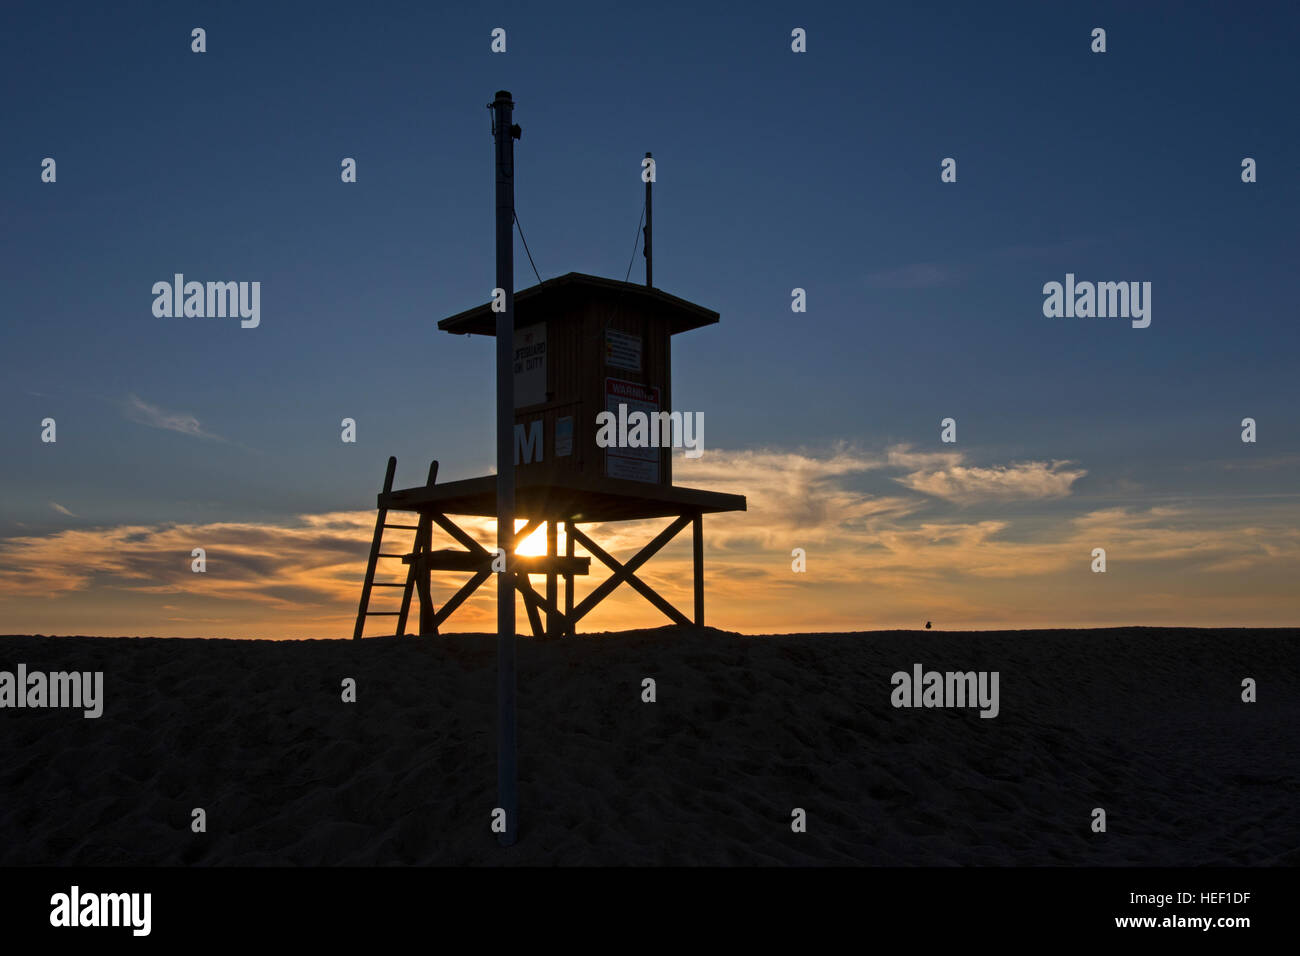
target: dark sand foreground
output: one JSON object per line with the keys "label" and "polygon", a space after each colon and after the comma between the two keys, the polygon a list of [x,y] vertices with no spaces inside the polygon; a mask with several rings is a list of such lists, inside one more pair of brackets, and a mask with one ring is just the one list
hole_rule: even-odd
{"label": "dark sand foreground", "polygon": [[[0,864],[743,864],[1300,865],[1300,631],[1145,629],[961,633],[905,632],[746,637],[705,629],[669,628],[519,645],[520,843],[503,851],[488,829],[495,798],[495,638],[479,636],[296,642],[0,636],[0,670],[103,670],[106,704],[99,720],[68,711],[0,709]],[[1000,715],[982,720],[976,710],[894,709],[889,676],[918,662],[936,670],[999,670]],[[1240,701],[1242,677],[1258,681],[1258,703]],[[1106,808],[1108,833],[1090,832],[1092,808]],[[641,703],[642,678],[657,680],[658,702]],[[358,682],[357,704],[339,700],[345,676]],[[189,830],[194,807],[206,809],[208,833]],[[807,833],[790,832],[794,807],[807,810]]]}

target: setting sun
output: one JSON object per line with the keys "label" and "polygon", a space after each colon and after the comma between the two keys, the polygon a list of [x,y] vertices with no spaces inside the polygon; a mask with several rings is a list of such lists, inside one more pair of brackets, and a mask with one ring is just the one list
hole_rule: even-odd
{"label": "setting sun", "polygon": [[[546,524],[543,523],[523,541],[517,549],[516,554],[523,556],[546,556]],[[557,536],[557,550],[560,555],[564,553],[566,536],[563,531],[558,531]],[[527,524],[524,520],[516,519],[515,526],[516,533]]]}

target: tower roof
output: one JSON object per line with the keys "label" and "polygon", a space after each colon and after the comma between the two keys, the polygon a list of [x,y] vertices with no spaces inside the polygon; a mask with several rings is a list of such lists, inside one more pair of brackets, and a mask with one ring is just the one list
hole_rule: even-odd
{"label": "tower roof", "polygon": [[[514,297],[516,327],[522,327],[572,311],[583,301],[598,300],[618,300],[640,303],[668,320],[670,333],[674,334],[717,323],[720,317],[717,312],[651,287],[574,272],[570,272],[517,292]],[[457,334],[494,335],[497,312],[493,312],[489,302],[438,321],[438,329]]]}

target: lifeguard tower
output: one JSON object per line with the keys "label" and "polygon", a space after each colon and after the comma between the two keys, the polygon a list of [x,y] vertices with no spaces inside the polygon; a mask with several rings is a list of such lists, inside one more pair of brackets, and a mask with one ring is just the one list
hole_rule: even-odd
{"label": "lifeguard tower", "polygon": [[[513,536],[513,551],[544,523],[547,553],[540,556],[509,555],[508,569],[524,601],[534,637],[574,636],[579,621],[625,581],[677,625],[693,622],[637,575],[638,570],[689,524],[693,531],[694,624],[704,624],[703,515],[746,510],[745,496],[679,487],[672,483],[672,448],[662,441],[651,447],[602,446],[598,440],[600,412],[640,411],[656,422],[660,413],[671,413],[671,347],[673,336],[719,322],[718,313],[652,287],[651,179],[646,179],[645,237],[646,283],[641,285],[572,272],[540,283],[513,295],[514,515],[526,522]],[[353,636],[361,639],[369,616],[396,616],[396,635],[405,635],[413,592],[419,600],[419,635],[434,635],[451,614],[501,567],[494,565],[495,555],[452,520],[453,516],[498,516],[498,479],[493,475],[437,484],[438,461],[432,463],[424,486],[393,489],[396,459],[391,457],[377,503],[378,513]],[[579,525],[656,518],[674,519],[625,563],[616,560]],[[512,214],[513,198],[500,207],[503,183],[512,198],[510,142],[520,131],[508,123],[511,96],[502,90],[492,106],[498,110],[498,265]],[[495,336],[501,314],[489,302],[439,321],[439,329],[453,334]],[[430,578],[433,572],[464,572],[469,579],[436,607]],[[611,575],[575,603],[574,577],[589,575],[592,556],[608,567]],[[402,589],[399,609],[370,609],[374,588]],[[405,564],[403,581],[375,581],[380,560]],[[385,550],[385,531],[411,532],[410,546],[401,550]],[[434,549],[432,538],[435,525],[461,547]],[[389,523],[390,511],[416,514],[415,523]],[[531,576],[545,577],[544,594],[533,587]],[[560,529],[565,535],[565,555],[557,554]],[[509,374],[502,354],[499,374]],[[504,444],[497,460],[509,460]],[[579,545],[590,557],[574,555]],[[557,591],[563,581],[563,606]]]}
{"label": "lifeguard tower", "polygon": [[[704,623],[703,515],[747,509],[745,496],[680,487],[672,484],[672,448],[599,448],[597,441],[597,413],[618,410],[619,402],[648,414],[671,410],[671,337],[720,321],[718,313],[650,287],[571,272],[515,294],[515,444],[517,513],[526,523],[515,535],[516,546],[545,523],[548,548],[545,557],[514,556],[517,582],[535,637],[573,635],[580,620],[622,583],[628,583],[677,625],[693,622],[640,578],[635,572],[689,524],[693,534],[694,624]],[[368,616],[397,616],[396,635],[405,634],[413,591],[419,599],[419,634],[433,634],[492,573],[493,553],[453,522],[452,516],[495,516],[495,475],[437,484],[437,461],[432,464],[425,486],[392,489],[396,460],[391,458],[378,504],[378,516],[353,637],[361,638]],[[662,518],[675,519],[625,564],[616,560],[578,526],[583,523]],[[455,334],[493,336],[495,316],[489,302],[439,321],[439,329]],[[574,578],[590,572],[590,558],[574,556],[576,544],[610,568],[611,575],[575,604]],[[438,608],[433,602],[431,571],[464,571],[470,578]],[[399,609],[371,610],[374,587],[401,588]],[[398,558],[406,564],[404,581],[376,582],[379,561]],[[404,552],[383,550],[385,530],[411,531],[414,542]],[[448,534],[461,548],[433,549],[433,526]],[[418,514],[415,524],[389,524],[388,514],[397,511]],[[531,586],[530,575],[546,576],[544,595]],[[556,554],[560,527],[565,531],[565,555]],[[563,608],[557,602],[558,582],[564,585]]]}

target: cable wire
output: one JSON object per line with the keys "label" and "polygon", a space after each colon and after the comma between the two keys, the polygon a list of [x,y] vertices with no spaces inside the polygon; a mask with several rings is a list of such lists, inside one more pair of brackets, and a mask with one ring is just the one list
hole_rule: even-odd
{"label": "cable wire", "polygon": [[514,220],[527,254],[530,264],[533,268],[539,284],[541,284],[541,279],[530,252],[516,213],[512,210],[514,216]]}
{"label": "cable wire", "polygon": [[635,253],[642,237],[642,227],[644,220],[646,208],[643,202],[643,208],[641,212],[641,219],[639,223],[632,253],[625,278],[626,283],[630,277],[630,273],[635,257]]}

